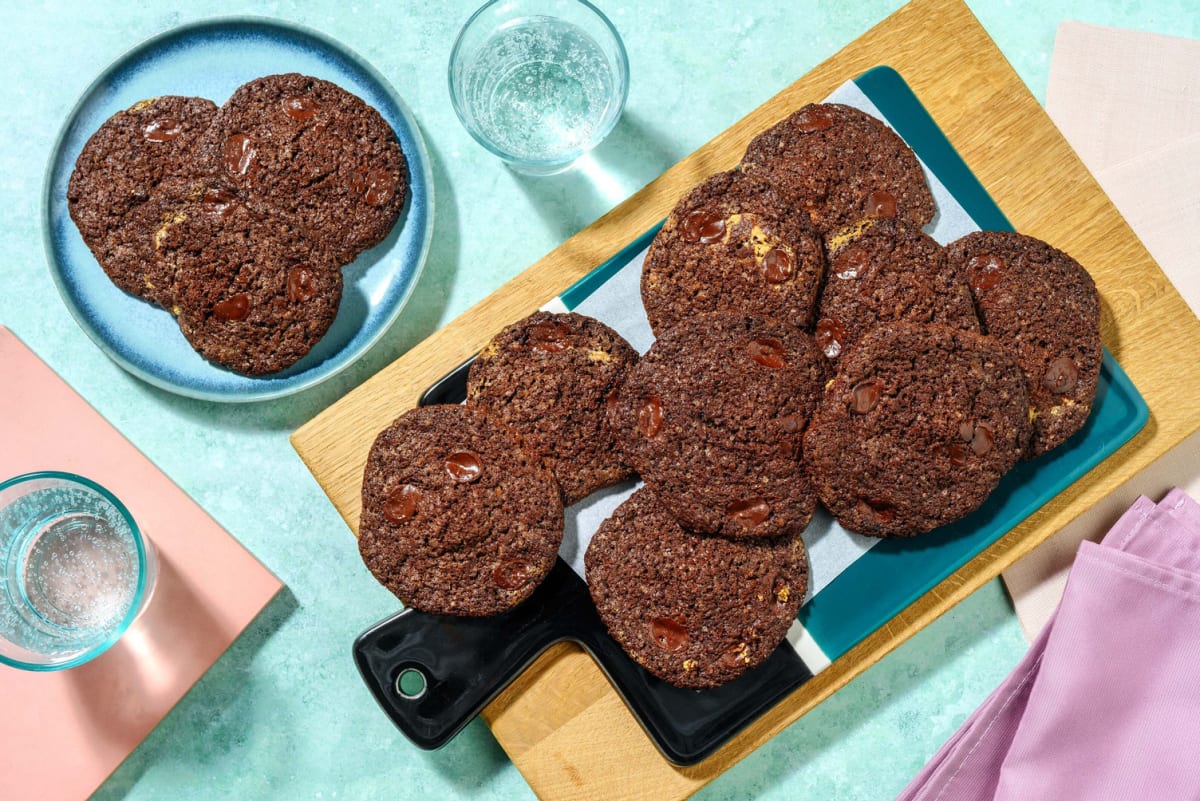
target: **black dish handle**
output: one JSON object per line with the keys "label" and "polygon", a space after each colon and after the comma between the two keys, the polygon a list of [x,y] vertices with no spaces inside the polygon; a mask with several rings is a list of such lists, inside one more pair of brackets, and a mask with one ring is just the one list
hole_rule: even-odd
{"label": "black dish handle", "polygon": [[701,761],[774,704],[813,676],[790,647],[778,647],[765,663],[720,687],[704,690],[681,689],[665,683],[632,661],[608,634],[595,609],[585,583],[560,557],[546,580],[523,604],[501,615],[487,618],[450,617],[406,610],[373,626],[357,638],[352,654],[362,678],[385,713],[408,738],[422,748],[435,749],[446,743],[551,645],[566,640],[577,642],[591,654],[662,754],[674,764],[691,765]]}
{"label": "black dish handle", "polygon": [[390,719],[411,741],[426,749],[438,748],[454,736],[549,646],[566,639],[580,639],[576,621],[595,615],[586,588],[565,562],[559,558],[550,574],[529,599],[509,611],[494,617],[474,618],[427,614],[410,608],[373,626],[358,637],[353,648],[354,660],[365,683]]}

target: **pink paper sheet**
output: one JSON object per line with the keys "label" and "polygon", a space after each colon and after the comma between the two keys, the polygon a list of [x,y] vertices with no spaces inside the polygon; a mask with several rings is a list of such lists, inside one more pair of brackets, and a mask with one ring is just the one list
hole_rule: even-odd
{"label": "pink paper sheet", "polygon": [[[1193,241],[1196,220],[1200,218],[1200,193],[1195,190],[1200,164],[1200,41],[1067,21],[1058,28],[1046,96],[1046,110],[1193,311],[1200,311],[1200,257]],[[1200,496],[1200,436],[1198,432],[1184,441],[1003,573],[1026,637],[1032,641],[1045,624],[1062,595],[1078,544],[1089,534],[1098,537],[1139,494],[1158,497],[1177,484]]]}
{"label": "pink paper sheet", "polygon": [[0,798],[79,799],[88,797],[156,725],[280,589],[281,583],[235,540],[4,327],[0,326],[0,477],[47,469],[65,470],[93,478],[118,496],[154,543],[158,557],[159,578],[148,608],[119,642],[92,662],[71,670],[34,674],[0,664]]}

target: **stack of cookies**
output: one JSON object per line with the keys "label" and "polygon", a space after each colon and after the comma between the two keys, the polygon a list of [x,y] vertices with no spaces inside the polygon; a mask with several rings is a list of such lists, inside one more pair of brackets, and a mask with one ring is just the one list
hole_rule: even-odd
{"label": "stack of cookies", "polygon": [[388,236],[404,205],[408,182],[407,164],[394,132],[377,110],[335,84],[296,73],[259,78],[240,87],[221,108],[202,98],[165,96],[143,101],[107,120],[85,144],[70,180],[67,195],[69,212],[104,272],[119,288],[174,313],[186,340],[207,360],[252,377],[277,372],[301,359],[327,331],[337,313],[342,291],[341,267]]}
{"label": "stack of cookies", "polygon": [[[1088,273],[1068,255],[1030,237],[1008,232],[979,232],[942,247],[922,231],[937,210],[920,165],[909,147],[882,122],[847,105],[807,105],[752,141],[739,168],[710,177],[681,198],[652,243],[643,264],[641,298],[656,341],[641,359],[610,329],[581,315],[537,314],[502,331],[480,354],[470,372],[467,405],[446,412],[474,421],[438,441],[436,454],[412,465],[393,458],[392,433],[432,410],[413,410],[379,436],[366,472],[361,546],[369,568],[407,603],[428,610],[474,615],[471,608],[423,605],[422,591],[442,573],[426,573],[418,586],[402,586],[392,565],[423,564],[432,557],[470,566],[472,581],[493,593],[515,572],[535,583],[550,567],[506,569],[509,544],[489,537],[514,525],[505,502],[523,473],[516,469],[463,504],[469,510],[488,502],[487,528],[467,535],[437,503],[408,502],[429,491],[415,476],[436,472],[439,497],[463,491],[450,459],[478,429],[526,453],[527,471],[558,484],[563,504],[635,473],[645,482],[594,534],[584,558],[589,589],[607,629],[633,659],[670,684],[698,689],[725,683],[764,661],[785,636],[808,590],[808,562],[801,535],[819,503],[847,530],[879,537],[912,537],[959,519],[979,507],[1009,469],[1062,443],[1086,422],[1097,385],[1101,359],[1098,294]],[[531,510],[561,515],[542,490]],[[469,537],[481,538],[465,551],[449,545]]]}

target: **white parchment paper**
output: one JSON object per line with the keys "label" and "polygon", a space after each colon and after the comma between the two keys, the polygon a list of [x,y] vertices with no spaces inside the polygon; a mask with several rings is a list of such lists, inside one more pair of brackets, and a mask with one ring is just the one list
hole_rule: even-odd
{"label": "white parchment paper", "polygon": [[[654,339],[640,300],[640,275],[645,254],[643,250],[573,310],[600,319],[624,336],[639,353],[646,353]],[[855,534],[842,528],[821,508],[803,534],[811,562],[809,597],[817,593],[879,540]],[[634,481],[593,495],[567,510],[565,535],[560,554],[580,576],[584,576],[583,556],[592,535],[600,525],[641,483]],[[935,218],[924,230],[942,245],[979,228],[926,165],[921,163],[938,209]],[[853,82],[847,82],[825,100],[850,105],[887,121],[878,109]],[[564,310],[563,304],[557,300],[545,308],[552,310]]]}

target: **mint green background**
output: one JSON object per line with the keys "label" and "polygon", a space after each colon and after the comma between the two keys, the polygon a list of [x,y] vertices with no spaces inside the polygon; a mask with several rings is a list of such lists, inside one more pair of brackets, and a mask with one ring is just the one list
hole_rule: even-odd
{"label": "mint green background", "polygon": [[[347,654],[355,634],[397,606],[362,568],[348,531],[286,440],[292,430],[901,5],[897,2],[704,1],[601,3],[625,38],[631,65],[631,91],[625,116],[594,156],[608,176],[599,184],[578,173],[539,179],[515,177],[469,138],[454,118],[445,83],[445,60],[457,29],[476,2],[194,2],[187,4],[47,1],[39,4],[3,3],[4,70],[0,88],[0,197],[0,323],[7,325],[289,586],[98,792],[98,799],[530,798],[533,793],[477,720],[445,749],[430,754],[411,747],[374,706]],[[430,260],[408,310],[378,346],[349,371],[298,397],[260,404],[227,406],[174,397],[131,378],[107,359],[73,323],[48,276],[40,231],[41,180],[59,127],[88,82],[129,47],[162,30],[199,18],[240,13],[279,17],[321,30],[369,60],[406,100],[426,135],[436,182],[436,225]],[[994,581],[699,793],[701,799],[890,799],[1022,656],[1025,645],[1003,589]],[[978,0],[970,6],[1037,98],[1043,99],[1056,26],[1065,18],[1195,37],[1200,27],[1193,0]]]}

